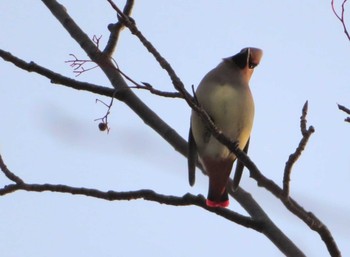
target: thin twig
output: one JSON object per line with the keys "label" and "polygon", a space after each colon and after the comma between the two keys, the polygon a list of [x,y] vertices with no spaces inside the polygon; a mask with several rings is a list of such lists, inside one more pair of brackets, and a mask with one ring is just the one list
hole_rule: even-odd
{"label": "thin twig", "polygon": [[181,94],[177,92],[167,92],[159,90],[158,90],[155,88],[150,84],[146,82],[141,82],[143,85],[136,83],[133,84],[136,86],[131,86],[128,88],[142,89],[147,90],[151,93],[155,95],[162,96],[162,97],[177,98],[183,98],[182,94]]}
{"label": "thin twig", "polygon": [[343,2],[341,6],[341,14],[339,15],[335,8],[334,4],[334,0],[331,0],[331,4],[332,10],[335,15],[337,18],[341,23],[343,27],[345,33],[349,41],[350,39],[350,35],[347,29],[347,28],[344,15],[345,13],[345,5],[347,1],[348,0],[343,0]]}
{"label": "thin twig", "polygon": [[159,90],[158,90],[155,88],[150,84],[146,82],[140,82],[144,85],[142,85],[138,83],[129,76],[122,71],[119,67],[117,63],[114,59],[112,59],[115,64],[116,68],[117,71],[127,80],[133,84],[135,85],[128,88],[143,89],[147,90],[153,94],[164,97],[177,98],[183,98],[182,94],[181,94],[177,92],[167,92]]}
{"label": "thin twig", "polygon": [[100,99],[96,99],[95,102],[98,103],[102,103],[106,108],[107,106],[107,110],[104,116],[100,118],[95,119],[94,121],[100,121],[100,123],[98,125],[100,131],[107,131],[107,135],[109,133],[110,129],[108,122],[108,118],[111,112],[111,108],[112,108],[115,96],[116,91],[115,91],[113,96],[111,99],[109,104],[107,104],[101,100]]}
{"label": "thin twig", "polygon": [[9,170],[3,160],[1,154],[0,156],[0,168],[7,178],[11,180],[17,184],[23,184],[24,182],[21,178],[17,176]]}
{"label": "thin twig", "polygon": [[84,68],[84,65],[88,63],[93,63],[93,61],[89,60],[79,59],[73,54],[68,54],[74,58],[73,60],[68,60],[64,62],[66,63],[70,63],[70,65],[73,69],[73,73],[77,74],[76,75],[76,77],[80,76],[83,73],[92,70],[100,66],[96,65],[95,65],[89,68]]}
{"label": "thin twig", "polygon": [[[346,108],[346,107],[339,104],[338,103],[338,108],[344,112],[350,115],[350,109]],[[346,117],[344,120],[345,122],[349,122],[350,124],[350,117]]]}
{"label": "thin twig", "polygon": [[141,42],[146,48],[155,58],[163,69],[165,69],[170,77],[176,89],[182,94],[183,94],[185,100],[189,102],[191,102],[192,98],[190,94],[186,91],[184,85],[171,66],[161,55],[157,50],[152,44],[152,43],[148,41],[138,29],[135,24],[135,21],[130,18],[130,17],[126,15],[116,6],[112,0],[107,0],[115,11],[119,14],[123,22],[136,37],[138,37]]}
{"label": "thin twig", "polygon": [[[20,68],[29,72],[34,72],[39,74],[47,78],[54,84],[58,84],[73,88],[79,90],[83,90],[102,95],[112,97],[116,89],[109,88],[94,84],[85,82],[78,81],[62,75],[35,63],[36,62],[27,62],[13,55],[9,52],[0,49],[0,57],[9,62]],[[116,94],[116,99],[122,99],[122,94]]]}
{"label": "thin twig", "polygon": [[315,130],[313,126],[310,126],[307,130],[306,128],[307,122],[306,118],[308,107],[308,101],[306,101],[303,107],[302,111],[302,115],[300,118],[300,127],[302,135],[303,136],[299,144],[294,153],[290,155],[287,162],[286,163],[284,171],[283,184],[283,193],[285,197],[289,197],[290,187],[290,177],[292,169],[293,166],[301,155],[302,152],[305,148],[308,141],[311,135]]}
{"label": "thin twig", "polygon": [[342,105],[338,104],[339,111],[340,110],[341,110],[350,115],[350,109],[349,109],[346,107]]}

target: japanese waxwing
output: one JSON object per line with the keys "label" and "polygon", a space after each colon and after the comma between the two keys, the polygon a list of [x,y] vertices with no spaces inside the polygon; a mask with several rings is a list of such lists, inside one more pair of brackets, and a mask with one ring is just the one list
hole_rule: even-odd
{"label": "japanese waxwing", "polygon": [[[238,143],[238,147],[247,153],[254,116],[254,101],[249,86],[249,81],[253,73],[254,69],[259,63],[262,57],[263,51],[257,48],[248,47],[243,49],[237,54],[231,57],[226,58],[216,67],[204,76],[195,93],[195,97],[200,105],[208,114],[217,127],[228,137],[232,140]],[[191,120],[191,125],[189,135],[189,155],[188,159],[189,177],[189,182],[191,186],[195,183],[195,168],[197,160],[197,155],[209,178],[209,187],[206,205],[210,207],[227,207],[229,203],[228,195],[226,187],[232,167],[236,157],[228,148],[223,145],[212,135],[203,121],[195,111],[192,111]],[[241,162],[238,161],[234,178],[233,186],[235,191],[238,186],[244,166]]]}

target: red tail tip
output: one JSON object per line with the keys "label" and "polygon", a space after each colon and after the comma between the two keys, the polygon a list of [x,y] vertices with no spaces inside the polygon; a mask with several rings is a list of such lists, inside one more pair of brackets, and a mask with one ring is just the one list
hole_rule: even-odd
{"label": "red tail tip", "polygon": [[216,208],[221,207],[225,208],[229,206],[229,200],[228,200],[221,202],[215,202],[208,199],[206,201],[206,205],[209,207]]}

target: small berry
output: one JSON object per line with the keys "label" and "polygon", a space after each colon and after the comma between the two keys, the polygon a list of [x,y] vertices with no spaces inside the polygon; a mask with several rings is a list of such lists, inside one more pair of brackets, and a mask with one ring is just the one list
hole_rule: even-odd
{"label": "small berry", "polygon": [[108,127],[106,123],[101,122],[101,123],[98,124],[99,130],[101,131],[105,131]]}

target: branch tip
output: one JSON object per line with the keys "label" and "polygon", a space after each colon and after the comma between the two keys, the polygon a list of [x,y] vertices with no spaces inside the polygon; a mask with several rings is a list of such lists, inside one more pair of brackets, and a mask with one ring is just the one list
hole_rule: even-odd
{"label": "branch tip", "polygon": [[306,117],[308,109],[308,101],[306,101],[302,109],[302,114],[300,118],[300,126],[302,137],[295,151],[289,157],[285,165],[283,180],[283,196],[287,199],[289,198],[290,190],[290,179],[293,165],[294,165],[301,155],[303,150],[304,150],[309,139],[311,135],[315,130],[313,126],[310,126],[307,130],[306,128],[307,122]]}
{"label": "branch tip", "polygon": [[[338,109],[344,112],[349,115],[350,115],[350,109],[349,109],[346,107],[342,105],[338,104],[336,105],[338,105]],[[350,122],[350,117],[348,117],[343,120],[346,122]]]}

